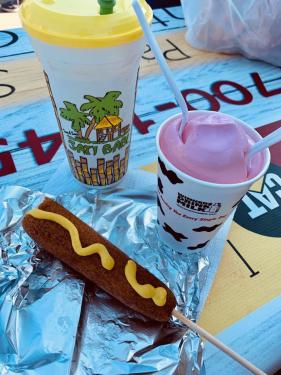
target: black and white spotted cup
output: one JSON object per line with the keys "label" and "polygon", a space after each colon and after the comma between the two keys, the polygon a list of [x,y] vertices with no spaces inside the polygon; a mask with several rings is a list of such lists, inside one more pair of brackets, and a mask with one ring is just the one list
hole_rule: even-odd
{"label": "black and white spotted cup", "polygon": [[[177,117],[180,121],[180,113],[167,119],[160,127],[157,134],[158,166],[158,194],[157,198],[158,206],[158,233],[161,240],[170,247],[181,252],[185,251],[190,252],[198,252],[204,249],[229,216],[246,193],[252,184],[263,176],[268,168],[270,161],[270,153],[268,149],[264,150],[264,166],[257,176],[242,183],[230,184],[221,184],[211,183],[194,178],[181,171],[169,162],[160,148],[160,143],[161,131],[170,121],[174,121]],[[244,122],[235,118],[235,120],[242,125],[254,140],[258,140],[262,138],[257,132]],[[188,116],[192,116],[195,111],[190,111]],[[200,111],[202,114],[210,111]],[[233,119],[234,117],[228,116]]]}

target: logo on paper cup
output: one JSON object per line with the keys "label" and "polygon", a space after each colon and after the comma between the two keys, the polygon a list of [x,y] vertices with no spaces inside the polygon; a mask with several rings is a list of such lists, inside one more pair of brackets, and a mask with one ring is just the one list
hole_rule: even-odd
{"label": "logo on paper cup", "polygon": [[45,72],[45,77],[54,109],[66,148],[68,159],[75,177],[80,181],[89,185],[100,186],[104,186],[112,184],[118,181],[125,175],[128,166],[130,135],[130,124],[126,123],[124,125],[124,120],[119,116],[120,108],[123,108],[123,101],[118,98],[122,95],[121,91],[109,91],[103,96],[84,95],[84,100],[81,105],[68,101],[64,100],[62,106],[58,109],[50,84],[48,76]]}
{"label": "logo on paper cup", "polygon": [[[64,137],[68,140],[68,156],[76,178],[89,185],[102,186],[109,185],[120,180],[126,172],[128,164],[130,133],[130,124],[123,126],[123,119],[119,117],[119,112],[123,105],[123,101],[118,99],[121,94],[121,91],[109,91],[102,97],[97,97],[90,95],[84,95],[85,102],[78,108],[75,103],[64,101],[64,107],[60,107],[60,116],[65,120],[70,122],[70,129],[63,128]],[[125,154],[122,159],[121,151],[124,155],[124,149],[125,147]]]}
{"label": "logo on paper cup", "polygon": [[[167,168],[164,162],[158,157],[159,166],[158,171],[158,195],[157,195],[159,235],[166,244],[174,249],[182,251],[198,251],[206,247],[209,242],[226,218],[227,214],[223,212],[222,202],[209,202],[192,198],[189,196],[177,191],[177,185],[180,184],[180,189],[190,195],[197,189],[192,190],[187,182],[180,179],[174,171]],[[206,197],[203,193],[201,197]]]}
{"label": "logo on paper cup", "polygon": [[186,196],[186,195],[182,194],[178,192],[177,199],[177,206],[189,211],[199,214],[209,215],[213,215],[219,212],[219,211],[221,207],[221,203],[212,203],[203,201],[195,200]]}

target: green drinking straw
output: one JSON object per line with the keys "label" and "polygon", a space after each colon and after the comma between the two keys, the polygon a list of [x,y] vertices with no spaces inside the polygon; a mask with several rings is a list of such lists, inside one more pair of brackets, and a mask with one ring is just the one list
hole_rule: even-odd
{"label": "green drinking straw", "polygon": [[116,0],[98,0],[98,2],[100,6],[100,14],[103,15],[111,14],[113,13],[113,9],[116,3]]}

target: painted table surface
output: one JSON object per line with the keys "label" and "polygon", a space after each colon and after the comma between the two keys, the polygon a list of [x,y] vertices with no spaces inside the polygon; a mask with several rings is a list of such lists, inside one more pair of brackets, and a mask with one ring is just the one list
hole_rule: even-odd
{"label": "painted table surface", "polygon": [[[279,145],[272,147],[272,164],[265,178],[254,185],[251,190],[239,205],[219,269],[211,292],[200,318],[200,323],[257,365],[271,373],[281,367],[281,279],[279,275],[281,264],[281,208],[281,150]],[[43,187],[65,157],[41,68],[25,33],[19,26],[17,17],[13,15],[10,24],[6,21],[6,15],[0,14],[0,72],[0,183],[5,184],[19,184],[36,190]],[[190,109],[210,109],[223,111],[241,118],[256,128],[264,135],[281,126],[281,74],[279,68],[260,62],[248,60],[242,57],[208,53],[194,49],[185,40],[184,20],[180,6],[154,9],[153,27],[166,59],[174,72],[174,76],[188,103]],[[154,171],[156,158],[155,135],[158,127],[163,120],[179,110],[171,93],[159,70],[148,45],[142,59],[135,111],[130,167]],[[205,355],[207,374],[247,374],[245,370],[208,344]],[[16,27],[8,29],[9,24]]]}

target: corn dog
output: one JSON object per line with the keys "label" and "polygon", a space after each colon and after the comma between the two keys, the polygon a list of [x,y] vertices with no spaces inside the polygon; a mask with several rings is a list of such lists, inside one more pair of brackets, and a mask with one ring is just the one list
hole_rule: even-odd
{"label": "corn dog", "polygon": [[47,197],[38,207],[25,215],[22,225],[31,238],[41,247],[108,293],[127,306],[151,319],[162,322],[167,321],[176,305],[176,300],[169,288],[147,270],[132,260],[123,252],[62,206]]}

